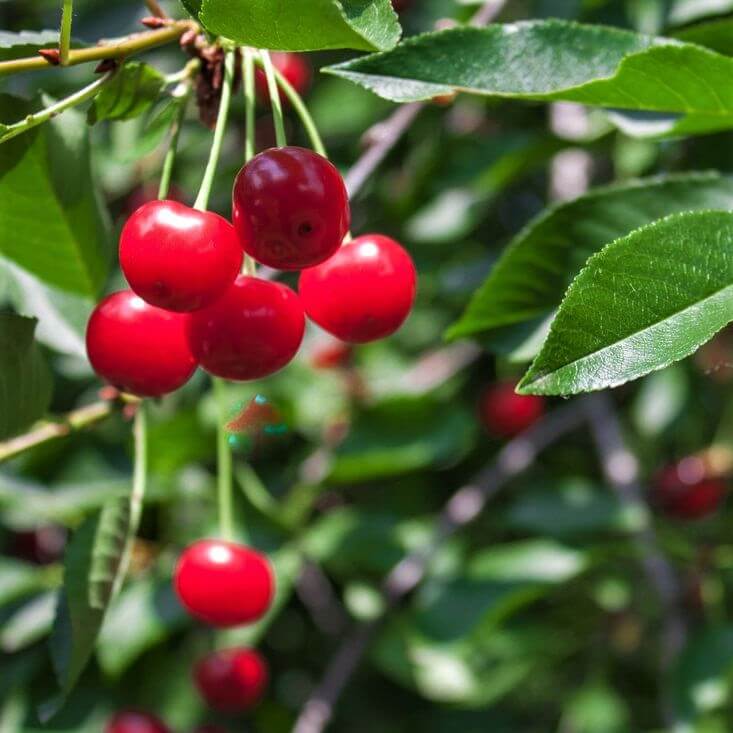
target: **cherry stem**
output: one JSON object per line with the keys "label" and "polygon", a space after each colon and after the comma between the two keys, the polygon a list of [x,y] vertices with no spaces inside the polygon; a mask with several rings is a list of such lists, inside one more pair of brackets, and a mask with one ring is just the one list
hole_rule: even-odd
{"label": "cherry stem", "polygon": [[278,147],[285,147],[287,142],[284,124],[281,100],[274,69],[269,52],[265,50],[261,50],[260,55],[262,66],[266,76],[270,98],[274,125],[275,129],[276,143]]}
{"label": "cherry stem", "polygon": [[292,105],[299,117],[308,136],[314,151],[327,158],[328,156],[325,146],[315,123],[304,101],[300,95],[280,71],[273,67],[274,74],[278,85],[282,90]]}
{"label": "cherry stem", "polygon": [[234,76],[235,56],[235,50],[230,50],[226,52],[224,63],[224,76],[221,93],[221,97],[216,125],[213,136],[211,150],[202,182],[198,195],[193,207],[204,212],[207,208],[212,187],[218,165],[227,124]]}
{"label": "cherry stem", "polygon": [[191,90],[190,83],[184,83],[181,90],[175,93],[174,97],[178,97],[180,105],[175,118],[171,126],[170,139],[169,146],[165,157],[160,180],[158,194],[159,199],[166,199],[169,193],[172,175],[178,150],[178,144]]}
{"label": "cherry stem", "polygon": [[228,419],[227,387],[225,381],[217,378],[213,378],[213,383],[218,412],[217,429],[217,452],[218,474],[217,478],[220,533],[222,538],[226,540],[232,540],[234,535],[232,501],[232,456],[225,425]]}
{"label": "cherry stem", "polygon": [[249,161],[255,154],[255,139],[256,133],[255,120],[256,102],[255,91],[254,54],[251,48],[245,47],[242,50],[242,66],[243,86],[245,101],[245,124],[246,128],[245,151],[245,163]]}
{"label": "cherry stem", "polygon": [[69,55],[71,43],[71,33],[73,10],[73,0],[63,0],[62,15],[60,30],[59,49],[59,61],[62,66],[67,66],[69,59]]}
{"label": "cherry stem", "polygon": [[8,126],[0,126],[0,143],[5,142],[31,129],[52,119],[68,109],[79,105],[95,97],[115,73],[112,71],[71,95],[40,111],[27,115],[23,120]]}

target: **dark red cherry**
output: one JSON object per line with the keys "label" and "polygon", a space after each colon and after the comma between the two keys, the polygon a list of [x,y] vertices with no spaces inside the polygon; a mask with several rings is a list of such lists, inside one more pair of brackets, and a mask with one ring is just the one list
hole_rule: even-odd
{"label": "dark red cherry", "polygon": [[661,470],[654,480],[652,490],[653,503],[665,513],[673,517],[690,520],[699,519],[713,514],[723,501],[726,489],[725,482],[717,478],[707,478],[704,462],[699,457],[690,456]]}
{"label": "dark red cherry", "polygon": [[211,708],[226,713],[244,712],[257,704],[263,695],[268,682],[268,673],[265,661],[257,651],[245,648],[233,648],[214,652],[200,660],[196,665],[194,671],[194,680],[201,695]]}
{"label": "dark red cherry", "polygon": [[335,255],[321,265],[304,271],[300,276],[299,291],[306,314],[321,327],[344,342],[363,343],[386,337],[398,330],[408,316],[414,301],[416,290],[416,272],[411,257],[397,242],[385,236],[373,234],[361,236],[342,246]]}
{"label": "dark red cherry", "polygon": [[63,555],[67,534],[63,527],[56,525],[50,525],[30,530],[18,532],[11,536],[9,551],[14,556],[39,565],[47,565],[58,561]]}
{"label": "dark red cherry", "polygon": [[[302,54],[286,52],[271,52],[271,58],[273,65],[285,78],[301,97],[308,89],[312,77],[311,67],[306,57]],[[262,104],[269,105],[270,99],[269,89],[266,76],[262,69],[258,68],[255,71],[255,79],[257,98]],[[287,104],[287,98],[281,93],[281,101]]]}
{"label": "dark red cherry", "polygon": [[328,259],[340,246],[350,227],[350,210],[344,181],[336,168],[325,158],[309,150],[297,147],[285,147],[267,150],[254,157],[238,174],[233,191],[233,222],[245,251],[260,263],[282,270],[295,270],[314,266]]}
{"label": "dark red cherry", "polygon": [[392,4],[395,11],[399,13],[404,11],[404,10],[408,9],[412,2],[412,0],[392,0]]}
{"label": "dark red cherry", "polygon": [[241,269],[243,254],[235,231],[229,222],[215,213],[197,210],[174,201],[152,201],[142,206],[129,217],[122,231],[119,250],[120,265],[133,291],[150,304],[176,312],[190,312],[211,304],[231,285]]}
{"label": "dark red cherry", "polygon": [[543,415],[545,403],[543,397],[528,395],[520,395],[515,392],[516,383],[512,381],[506,381],[487,388],[480,397],[479,406],[480,419],[490,434],[503,438],[510,438],[515,436],[528,428]]}
{"label": "dark red cherry", "polygon": [[247,276],[240,276],[221,298],[212,305],[190,315],[189,342],[194,355],[204,369],[213,375],[232,380],[248,380],[261,378],[276,372],[290,362],[299,349],[304,334],[305,320],[302,305],[294,291],[282,284]]}
{"label": "dark red cherry", "polygon": [[194,733],[228,733],[228,731],[224,728],[216,725],[210,724],[200,726],[195,729]]}
{"label": "dark red cherry", "polygon": [[105,729],[105,733],[170,733],[170,729],[161,721],[152,715],[141,711],[128,710],[116,713],[107,723]]}
{"label": "dark red cherry", "polygon": [[148,304],[131,291],[120,291],[109,296],[97,305],[87,325],[86,340],[88,357],[96,373],[121,390],[144,397],[156,397],[178,389],[192,376],[197,366],[187,340],[188,315],[173,313]]}
{"label": "dark red cherry", "polygon": [[179,599],[190,614],[215,627],[229,627],[252,623],[262,617],[270,607],[274,591],[274,579],[270,564],[266,557],[252,549],[238,544],[221,540],[201,540],[188,547],[180,557],[175,571],[174,586]]}

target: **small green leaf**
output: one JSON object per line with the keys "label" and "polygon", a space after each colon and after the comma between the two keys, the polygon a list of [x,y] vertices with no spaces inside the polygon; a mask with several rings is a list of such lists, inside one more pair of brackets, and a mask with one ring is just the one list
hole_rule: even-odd
{"label": "small green leaf", "polygon": [[553,206],[530,223],[508,246],[484,283],[476,292],[462,317],[448,331],[448,338],[472,336],[494,329],[547,316],[558,306],[567,287],[589,257],[610,242],[642,226],[674,213],[691,210],[733,208],[733,179],[714,173],[694,173],[651,178],[596,189],[578,199]]}
{"label": "small green leaf", "polygon": [[694,212],[674,215],[638,230],[610,244],[591,258],[571,285],[561,305],[542,350],[519,385],[519,391],[526,394],[573,394],[617,386],[686,357],[733,319],[733,214],[726,212]]}
{"label": "small green leaf", "polygon": [[401,36],[401,30],[390,0],[310,0],[293,5],[292,0],[202,0],[198,2],[187,0],[185,4],[189,11],[201,10],[194,14],[212,34],[226,36],[239,44],[278,50],[299,51],[347,48],[370,51],[393,48]]}
{"label": "small green leaf", "polygon": [[122,120],[131,119],[140,115],[148,109],[158,98],[164,86],[165,78],[157,70],[145,63],[134,61],[129,61],[123,65],[95,98],[88,112],[87,120],[90,125],[103,120]]}
{"label": "small green leaf", "polygon": [[[0,254],[50,285],[79,295],[96,296],[106,277],[109,263],[109,218],[92,175],[88,131],[80,112],[69,110],[51,122],[0,145],[0,232]],[[31,110],[31,105],[10,95],[0,95],[0,120],[7,122],[15,121]]]}
{"label": "small green leaf", "polygon": [[122,578],[126,542],[130,531],[130,505],[126,498],[107,503],[100,513],[87,520],[74,535],[66,551],[64,586],[60,596],[50,642],[52,659],[61,690],[61,699],[47,711],[53,714],[74,686],[91,656],[109,604],[119,587]]}
{"label": "small green leaf", "polygon": [[50,403],[52,387],[52,375],[34,339],[36,320],[11,314],[0,314],[0,439],[16,434],[44,415]]}

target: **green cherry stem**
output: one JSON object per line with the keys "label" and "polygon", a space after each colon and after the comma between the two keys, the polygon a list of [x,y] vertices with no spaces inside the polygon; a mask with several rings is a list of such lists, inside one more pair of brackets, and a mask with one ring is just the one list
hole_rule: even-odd
{"label": "green cherry stem", "polygon": [[69,55],[71,43],[71,33],[73,13],[73,0],[63,0],[61,25],[60,28],[59,51],[59,63],[63,66],[67,66],[69,59]]}
{"label": "green cherry stem", "polygon": [[246,129],[245,152],[245,163],[249,161],[255,154],[255,138],[256,134],[255,119],[256,105],[255,82],[255,58],[252,49],[243,46],[242,51],[242,68],[243,86],[245,101],[245,125]]}
{"label": "green cherry stem", "polygon": [[273,120],[275,129],[276,143],[278,147],[285,147],[287,143],[282,108],[281,100],[278,88],[274,69],[269,52],[265,50],[261,50],[260,55],[262,66],[266,76],[271,104]]}
{"label": "green cherry stem", "polygon": [[166,199],[169,193],[173,170],[178,150],[178,145],[180,134],[189,100],[191,89],[190,83],[184,84],[183,89],[177,95],[179,108],[171,126],[169,145],[166,154],[164,161],[159,185],[158,196],[159,199]]}
{"label": "green cherry stem", "polygon": [[42,110],[28,115],[22,120],[8,126],[0,125],[0,143],[5,142],[31,129],[52,119],[68,109],[75,107],[95,97],[112,77],[115,72],[109,72],[82,89]]}
{"label": "green cherry stem", "polygon": [[228,50],[225,55],[224,68],[224,76],[216,126],[214,132],[210,154],[197,198],[193,207],[204,212],[207,209],[211,190],[219,161],[229,114],[235,66],[235,50]]}

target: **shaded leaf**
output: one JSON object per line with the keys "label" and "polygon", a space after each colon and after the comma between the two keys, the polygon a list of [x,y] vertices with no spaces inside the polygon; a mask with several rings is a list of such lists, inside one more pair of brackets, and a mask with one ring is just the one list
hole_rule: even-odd
{"label": "shaded leaf", "polygon": [[148,109],[158,98],[163,88],[165,80],[162,74],[149,65],[142,62],[129,61],[117,70],[113,78],[104,85],[93,101],[87,116],[88,123],[92,124],[104,120],[120,120],[131,119],[140,115]]}
{"label": "shaded leaf", "polygon": [[21,561],[6,557],[0,557],[0,606],[40,590],[44,587],[44,577],[42,572],[35,566]]}
{"label": "shaded leaf", "polygon": [[4,61],[33,55],[41,48],[57,47],[59,42],[59,30],[28,31],[12,32],[0,29],[0,61]]}
{"label": "shaded leaf", "polygon": [[17,610],[4,624],[0,636],[0,648],[6,653],[14,653],[29,646],[48,634],[51,630],[57,604],[57,593],[49,591],[37,596]]}
{"label": "shaded leaf", "polygon": [[542,350],[519,385],[521,393],[544,394],[573,394],[616,386],[663,367],[690,354],[733,319],[733,214],[726,212],[694,212],[675,215],[637,230],[611,244],[591,258],[570,287],[561,305]]}
{"label": "shaded leaf", "polygon": [[52,376],[47,364],[34,339],[36,320],[15,315],[0,313],[0,438],[5,438],[16,434],[26,428],[45,414],[50,404],[52,388]]}

